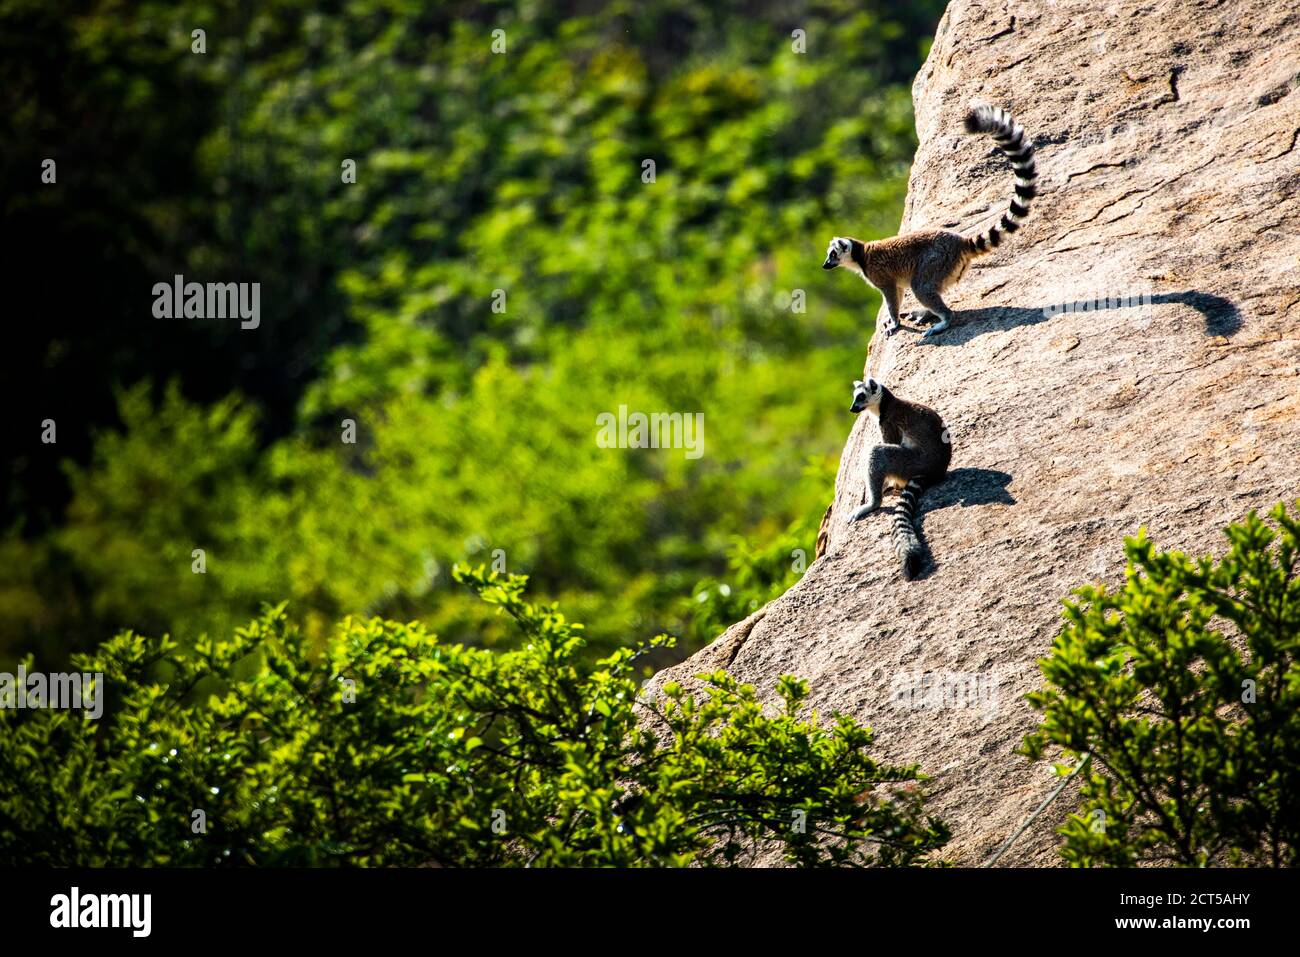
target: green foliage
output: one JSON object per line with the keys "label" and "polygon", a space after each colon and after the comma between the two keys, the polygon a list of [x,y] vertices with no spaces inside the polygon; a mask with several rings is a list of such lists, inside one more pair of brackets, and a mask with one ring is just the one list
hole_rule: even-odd
{"label": "green foliage", "polygon": [[[727,550],[727,571],[721,578],[706,578],[696,585],[692,606],[682,615],[689,620],[688,636],[700,643],[707,643],[732,624],[744,619],[768,602],[778,597],[795,584],[814,558],[814,544],[823,513],[810,513],[759,547],[736,535]],[[815,486],[834,485],[834,463],[829,459],[810,460],[805,470],[805,480]]]}
{"label": "green foliage", "polygon": [[[633,664],[639,652],[624,648],[593,664],[581,656],[581,629],[554,608],[524,601],[524,578],[457,568],[455,577],[513,621],[524,637],[519,649],[501,653],[441,642],[420,625],[351,617],[340,624],[316,656],[279,605],[228,639],[180,643],[124,633],[75,663],[84,672],[104,672],[109,713],[100,723],[60,710],[0,711],[0,859],[27,864],[221,866],[257,865],[662,866],[735,864],[751,847],[773,847],[798,864],[908,865],[944,845],[944,825],[924,815],[916,768],[882,765],[868,756],[871,732],[842,716],[823,728],[816,715],[800,717],[807,686],[792,678],[780,679],[780,707],[764,710],[752,689],[719,672],[708,677],[703,701],[670,685],[659,702],[639,699]],[[194,832],[195,809],[206,812],[206,833]]]}
{"label": "green foliage", "polygon": [[1296,866],[1300,838],[1300,634],[1300,583],[1295,576],[1300,544],[1300,523],[1280,504],[1270,514],[1276,530],[1253,513],[1225,530],[1231,547],[1221,561],[1156,550],[1142,533],[1125,544],[1129,565],[1124,587],[1115,593],[1098,586],[1078,590],[1079,600],[1067,602],[1064,628],[1041,666],[1049,686],[1028,698],[1044,715],[1043,725],[1025,741],[1027,753],[1039,758],[1050,744],[1061,747],[1072,760],[1091,752],[1094,770],[1083,783],[1081,811],[1064,827],[1063,855],[1071,864],[1125,866],[1153,860],[1191,867],[1212,864]]}
{"label": "green foliage", "polygon": [[[459,9],[350,0],[333,16],[279,0],[242,9],[205,3],[111,5],[76,16],[0,4],[14,35],[39,27],[55,54],[18,47],[6,73],[22,91],[48,55],[88,75],[65,122],[119,113],[129,137],[104,136],[105,154],[67,167],[106,166],[102,219],[79,246],[133,250],[128,288],[107,294],[92,281],[87,303],[49,307],[52,315],[93,315],[96,337],[62,329],[14,358],[52,374],[37,394],[59,397],[60,444],[24,456],[25,477],[70,451],[68,494],[47,524],[17,522],[0,552],[0,658],[33,647],[52,657],[127,627],[190,641],[202,633],[225,634],[267,602],[289,601],[313,641],[353,612],[420,621],[450,639],[493,645],[511,637],[450,584],[445,569],[504,553],[506,564],[590,625],[593,651],[666,630],[701,642],[732,607],[698,608],[696,583],[724,577],[727,551],[739,537],[765,555],[812,545],[831,479],[804,475],[802,462],[838,453],[846,427],[841,390],[861,361],[879,299],[868,289],[817,269],[829,234],[885,235],[896,228],[914,144],[908,83],[942,3],[831,0],[794,13],[779,3],[502,3]],[[148,318],[148,288],[178,271],[190,278],[262,281],[262,326]],[[694,460],[673,449],[601,449],[595,442],[597,415],[628,409],[704,414],[704,456]],[[40,194],[41,249],[66,247],[54,224],[77,220],[81,193],[60,188]],[[55,139],[64,107],[49,115],[15,110],[19,144]],[[168,176],[117,175],[154,158],[168,161]],[[190,54],[191,23],[207,25],[209,53]],[[207,576],[189,574],[191,549],[209,550]],[[774,569],[744,601],[763,599],[778,583]],[[491,30],[506,29],[508,53],[491,53]],[[808,53],[791,52],[792,28],[807,30]],[[343,419],[356,421],[358,444],[339,442]],[[342,160],[356,160],[357,182],[341,183]],[[655,183],[640,180],[645,158],[657,161]],[[807,312],[790,310],[794,289],[806,292]],[[495,289],[506,292],[505,313],[492,311]],[[36,145],[10,151],[30,164]],[[98,394],[118,385],[116,407]]]}

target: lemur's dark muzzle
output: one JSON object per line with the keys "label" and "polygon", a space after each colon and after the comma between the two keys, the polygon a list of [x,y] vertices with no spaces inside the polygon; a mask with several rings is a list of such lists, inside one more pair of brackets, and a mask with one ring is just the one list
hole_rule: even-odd
{"label": "lemur's dark muzzle", "polygon": [[835,268],[836,263],[829,258],[827,258],[822,267],[825,270],[829,270]]}

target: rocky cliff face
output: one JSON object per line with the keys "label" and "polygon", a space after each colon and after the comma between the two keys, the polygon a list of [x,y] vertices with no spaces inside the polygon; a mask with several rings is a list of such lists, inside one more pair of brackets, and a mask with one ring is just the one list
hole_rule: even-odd
{"label": "rocky cliff face", "polygon": [[[848,520],[863,493],[867,452],[880,436],[866,415],[853,421],[839,471],[827,552],[790,591],[652,684],[722,667],[768,694],[782,672],[809,678],[818,710],[849,712],[874,727],[881,757],[920,764],[932,777],[932,807],[954,828],[947,858],[966,865],[982,863],[1025,819],[1056,784],[1047,764],[1032,765],[1014,751],[1037,719],[1022,697],[1040,683],[1036,664],[1058,630],[1061,597],[1085,581],[1122,581],[1122,539],[1145,524],[1156,544],[1202,553],[1223,551],[1222,525],[1300,494],[1300,13],[1274,0],[1121,0],[1111,3],[952,0],[913,91],[919,142],[901,232],[928,226],[983,230],[1003,212],[1013,178],[987,139],[961,135],[963,110],[972,101],[1005,106],[1021,121],[1038,149],[1039,197],[1024,228],[974,266],[946,298],[959,314],[951,329],[931,343],[910,330],[873,340],[868,370],[902,396],[939,409],[953,433],[951,477],[921,498],[922,529],[936,564],[922,581],[903,582],[890,547],[888,509],[854,526]],[[1002,864],[1057,864],[1055,829],[1074,805],[1068,791],[1016,843]],[[976,690],[975,707],[909,708],[899,694],[925,673]],[[844,369],[846,410],[859,369]]]}

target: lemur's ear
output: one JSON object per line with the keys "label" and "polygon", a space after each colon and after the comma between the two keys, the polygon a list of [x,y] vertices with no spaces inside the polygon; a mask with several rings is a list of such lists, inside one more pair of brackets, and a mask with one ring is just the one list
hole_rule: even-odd
{"label": "lemur's ear", "polygon": [[880,388],[880,384],[873,378],[872,378],[867,381],[866,385],[869,390],[874,393]]}
{"label": "lemur's ear", "polygon": [[865,383],[860,380],[854,380],[853,385],[855,390],[861,389],[865,388]]}

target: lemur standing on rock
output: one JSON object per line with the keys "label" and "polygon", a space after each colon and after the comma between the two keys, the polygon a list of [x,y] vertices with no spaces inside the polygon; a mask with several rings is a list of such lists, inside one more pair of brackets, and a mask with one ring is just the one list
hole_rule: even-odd
{"label": "lemur standing on rock", "polygon": [[918,499],[925,487],[943,481],[953,453],[950,436],[939,414],[929,407],[901,399],[874,379],[854,382],[854,396],[850,411],[858,413],[865,409],[878,420],[883,443],[872,447],[869,459],[865,504],[855,511],[850,521],[858,521],[880,508],[886,482],[902,489],[899,502],[894,511],[892,532],[895,552],[902,563],[904,578],[914,579],[925,563],[925,550],[915,527],[915,512]]}
{"label": "lemur standing on rock", "polygon": [[935,321],[922,338],[931,338],[948,327],[953,314],[939,294],[962,277],[970,260],[999,246],[1003,232],[1014,233],[1028,212],[1030,202],[1036,195],[1037,176],[1032,147],[1022,128],[1004,109],[989,107],[974,107],[964,116],[966,132],[990,134],[1001,151],[1009,158],[1016,176],[1014,194],[999,224],[972,238],[944,229],[929,229],[868,243],[849,237],[832,238],[822,268],[829,270],[841,265],[853,270],[881,292],[888,311],[887,338],[897,332],[900,322],[899,308],[902,283],[908,283],[923,308],[909,316],[917,321]]}

